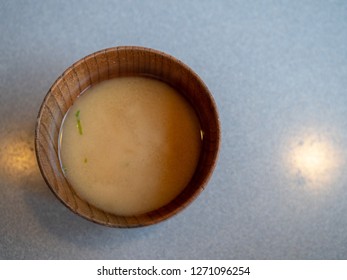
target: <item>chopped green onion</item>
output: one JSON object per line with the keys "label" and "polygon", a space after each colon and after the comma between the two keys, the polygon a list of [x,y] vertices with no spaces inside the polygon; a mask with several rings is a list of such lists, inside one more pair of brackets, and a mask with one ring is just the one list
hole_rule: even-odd
{"label": "chopped green onion", "polygon": [[80,110],[78,110],[75,115],[77,122],[77,127],[80,135],[84,134],[83,133],[82,127],[80,119]]}

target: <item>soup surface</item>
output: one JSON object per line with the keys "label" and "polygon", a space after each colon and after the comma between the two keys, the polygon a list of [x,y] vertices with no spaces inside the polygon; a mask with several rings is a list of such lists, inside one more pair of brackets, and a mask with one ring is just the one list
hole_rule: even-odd
{"label": "soup surface", "polygon": [[176,90],[164,83],[154,79],[141,77],[123,77],[102,82],[86,90],[75,102],[66,115],[60,133],[59,154],[62,168],[67,179],[78,195],[93,205],[108,212],[120,215],[132,215],[144,213],[158,208],[166,204],[177,196],[192,178],[198,162],[201,146],[201,137],[199,120],[191,106]]}

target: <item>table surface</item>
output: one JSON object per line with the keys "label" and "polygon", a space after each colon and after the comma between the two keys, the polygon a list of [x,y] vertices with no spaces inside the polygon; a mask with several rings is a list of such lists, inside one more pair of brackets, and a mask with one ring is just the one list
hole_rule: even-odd
{"label": "table surface", "polygon": [[[65,1],[8,1],[0,1],[0,259],[347,259],[347,174],[344,170],[347,166],[347,1],[142,1]],[[79,59],[97,50],[120,45],[139,45],[161,50],[182,60],[198,73],[212,92],[218,106],[222,129],[222,142],[218,164],[206,189],[191,206],[169,220],[153,226],[133,229],[113,229],[94,224],[73,214],[58,201],[46,185],[37,166],[34,147],[34,128],[39,107],[50,86],[65,69]]]}

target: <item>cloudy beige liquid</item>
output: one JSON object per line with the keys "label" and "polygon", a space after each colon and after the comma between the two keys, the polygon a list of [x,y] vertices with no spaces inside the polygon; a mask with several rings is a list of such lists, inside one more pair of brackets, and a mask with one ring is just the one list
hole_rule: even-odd
{"label": "cloudy beige liquid", "polygon": [[60,144],[60,159],[66,178],[79,196],[98,208],[118,215],[132,215],[142,213],[159,208],[173,199],[180,193],[190,180],[196,168],[201,148],[201,136],[198,118],[188,102],[172,88],[166,84],[153,79],[138,77],[124,77],[103,82],[89,89],[78,98],[66,115],[61,131]]}

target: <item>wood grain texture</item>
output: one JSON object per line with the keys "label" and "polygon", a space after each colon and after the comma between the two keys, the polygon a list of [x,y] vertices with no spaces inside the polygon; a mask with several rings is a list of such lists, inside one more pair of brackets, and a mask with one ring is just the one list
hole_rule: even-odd
{"label": "wood grain texture", "polygon": [[[42,174],[47,184],[60,201],[75,213],[93,222],[112,227],[135,227],[151,225],[167,219],[180,211],[190,204],[203,189],[212,173],[216,163],[220,142],[220,124],[215,103],[208,89],[201,79],[187,66],[177,59],[162,52],[147,48],[139,47],[116,47],[99,51],[83,58],[67,69],[53,84],[43,101],[38,115],[35,136],[35,144],[37,160]],[[204,135],[202,149],[197,169],[192,179],[183,192],[167,205],[149,213],[135,216],[119,216],[104,212],[78,197],[78,196],[65,178],[61,169],[58,152],[59,131],[65,114],[78,96],[89,87],[105,80],[122,76],[149,76],[165,82],[175,88],[191,103],[199,118]]]}

